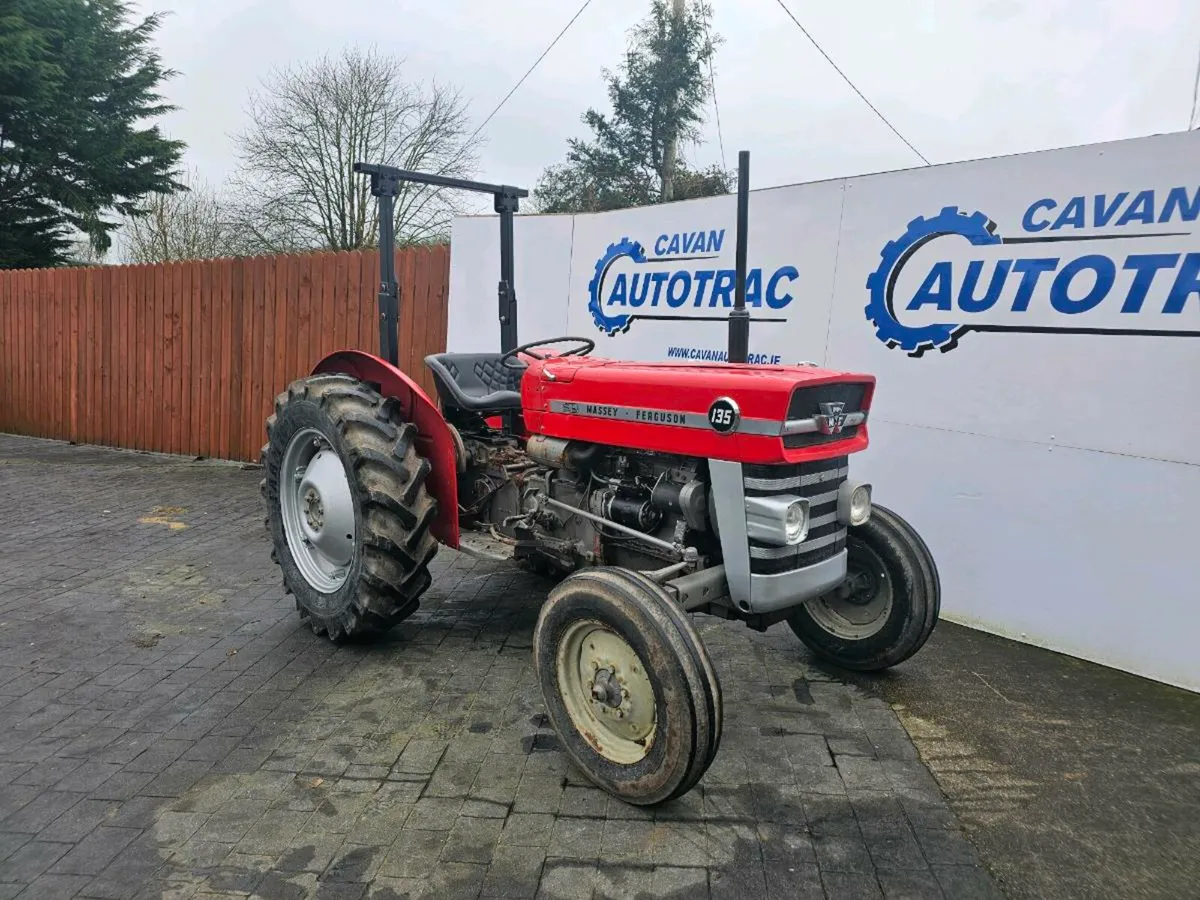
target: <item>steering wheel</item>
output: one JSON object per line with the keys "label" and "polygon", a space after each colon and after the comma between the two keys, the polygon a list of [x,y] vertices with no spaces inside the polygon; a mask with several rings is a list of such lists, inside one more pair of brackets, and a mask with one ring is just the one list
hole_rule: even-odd
{"label": "steering wheel", "polygon": [[499,361],[501,365],[510,368],[517,368],[509,364],[509,360],[521,353],[538,360],[545,360],[548,356],[534,352],[530,348],[558,343],[566,341],[581,344],[578,346],[554,356],[581,356],[591,352],[595,347],[595,341],[587,338],[568,336],[554,338],[531,342],[517,347],[503,354]]}

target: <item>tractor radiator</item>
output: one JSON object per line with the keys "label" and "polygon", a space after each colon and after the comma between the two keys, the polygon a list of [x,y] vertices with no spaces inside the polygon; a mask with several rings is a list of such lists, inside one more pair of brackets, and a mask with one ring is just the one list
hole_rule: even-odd
{"label": "tractor radiator", "polygon": [[810,527],[806,539],[796,546],[780,547],[750,539],[750,570],[752,574],[775,574],[803,568],[836,556],[846,547],[846,528],[836,518],[838,488],[846,480],[848,473],[848,457],[843,456],[820,461],[790,465],[743,465],[744,490],[747,497],[786,494],[808,498],[810,503]]}

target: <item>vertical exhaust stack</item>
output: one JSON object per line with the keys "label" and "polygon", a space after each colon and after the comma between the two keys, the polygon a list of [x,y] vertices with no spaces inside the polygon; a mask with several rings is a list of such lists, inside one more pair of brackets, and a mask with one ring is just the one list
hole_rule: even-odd
{"label": "vertical exhaust stack", "polygon": [[747,242],[749,175],[749,151],[740,151],[737,195],[736,250],[735,270],[736,274],[734,307],[729,316],[728,363],[746,363],[748,355],[749,325],[750,317],[745,305],[745,290],[747,259]]}

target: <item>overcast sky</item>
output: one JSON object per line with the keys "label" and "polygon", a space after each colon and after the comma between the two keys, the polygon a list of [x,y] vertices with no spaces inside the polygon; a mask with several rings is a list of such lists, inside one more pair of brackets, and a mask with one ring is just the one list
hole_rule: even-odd
{"label": "overcast sky", "polygon": [[[1185,0],[785,0],[793,12],[867,96],[927,158],[936,163],[1182,130],[1188,123],[1200,37],[1200,4]],[[189,143],[188,162],[218,182],[234,167],[230,137],[242,127],[246,94],[272,67],[337,51],[346,45],[373,46],[406,57],[410,78],[455,83],[470,100],[475,122],[482,121],[575,12],[582,0],[135,0],[141,11],[171,11],[157,39],[166,64],[180,73],[164,90],[181,108],[164,123],[171,135]],[[714,30],[726,38],[716,60],[716,83],[727,164],[734,168],[739,148],[752,151],[752,185],[762,187],[920,165],[920,161],[872,114],[772,0],[714,0]],[[566,137],[584,133],[578,116],[591,104],[606,108],[600,69],[617,64],[629,28],[647,12],[649,0],[595,0],[486,129],[479,177],[532,187],[543,167],[563,159]],[[711,107],[705,145],[688,153],[698,165],[721,161]]]}

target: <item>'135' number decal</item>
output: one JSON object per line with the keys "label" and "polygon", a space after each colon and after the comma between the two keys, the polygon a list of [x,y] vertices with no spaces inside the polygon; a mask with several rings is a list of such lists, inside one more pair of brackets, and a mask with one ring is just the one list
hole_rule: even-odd
{"label": "'135' number decal", "polygon": [[710,426],[719,433],[725,434],[733,432],[737,427],[740,416],[736,403],[731,399],[722,397],[713,402],[708,412],[708,421]]}

